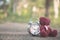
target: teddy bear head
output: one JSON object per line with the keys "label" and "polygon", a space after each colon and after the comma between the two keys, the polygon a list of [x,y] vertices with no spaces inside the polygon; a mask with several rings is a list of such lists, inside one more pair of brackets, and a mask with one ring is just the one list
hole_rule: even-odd
{"label": "teddy bear head", "polygon": [[39,20],[40,24],[43,25],[50,25],[50,19],[45,17],[40,17]]}

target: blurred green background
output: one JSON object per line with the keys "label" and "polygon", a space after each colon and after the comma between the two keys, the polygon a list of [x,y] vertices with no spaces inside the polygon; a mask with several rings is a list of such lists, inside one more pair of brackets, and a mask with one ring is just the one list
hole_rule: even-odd
{"label": "blurred green background", "polygon": [[[22,0],[1,0],[4,2],[1,6],[0,4],[0,23],[11,22],[24,23],[28,23],[30,19],[34,20],[33,17],[36,19],[42,16],[45,16],[45,4],[46,0],[24,0],[26,1]],[[59,14],[57,19],[54,18],[54,8],[53,4],[54,6],[53,1],[50,2],[49,11],[49,17],[51,20],[51,25],[54,26],[60,26],[60,6],[59,4],[59,9],[58,7],[59,11]],[[35,6],[36,7],[34,12],[33,10],[34,5]],[[35,11],[36,11],[36,12],[35,13]]]}

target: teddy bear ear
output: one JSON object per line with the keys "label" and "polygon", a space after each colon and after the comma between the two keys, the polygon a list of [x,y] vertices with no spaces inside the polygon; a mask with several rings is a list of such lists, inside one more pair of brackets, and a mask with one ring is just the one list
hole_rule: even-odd
{"label": "teddy bear ear", "polygon": [[48,18],[47,19],[47,20],[50,24],[50,19]]}

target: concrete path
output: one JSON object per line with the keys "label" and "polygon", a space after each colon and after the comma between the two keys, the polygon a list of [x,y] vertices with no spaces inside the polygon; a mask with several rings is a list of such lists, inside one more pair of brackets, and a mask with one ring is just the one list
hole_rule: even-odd
{"label": "concrete path", "polygon": [[[27,32],[27,23],[10,23],[10,22],[7,22],[3,24],[0,24],[0,40],[60,40],[60,32],[58,33],[57,37],[45,37],[45,38],[44,37],[36,37],[36,36],[31,36],[31,35],[29,35],[29,33]],[[59,28],[54,28],[57,29],[58,31],[60,31],[60,29]],[[59,30],[58,29],[59,29]]]}

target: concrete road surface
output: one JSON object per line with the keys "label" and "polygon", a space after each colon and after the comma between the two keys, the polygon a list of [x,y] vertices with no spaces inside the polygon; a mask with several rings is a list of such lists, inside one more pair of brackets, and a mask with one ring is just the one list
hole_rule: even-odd
{"label": "concrete road surface", "polygon": [[[0,40],[60,40],[60,32],[59,32],[58,33],[57,37],[46,37],[34,36],[29,35],[29,33],[27,31],[27,23],[14,23],[6,22],[8,23],[0,24]],[[59,30],[58,29],[59,28],[54,28],[60,31],[60,28]]]}

